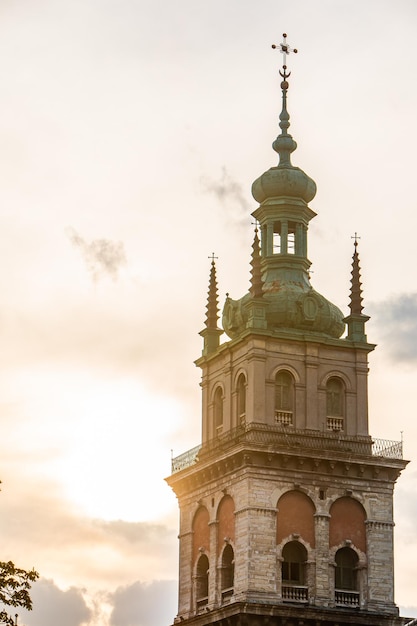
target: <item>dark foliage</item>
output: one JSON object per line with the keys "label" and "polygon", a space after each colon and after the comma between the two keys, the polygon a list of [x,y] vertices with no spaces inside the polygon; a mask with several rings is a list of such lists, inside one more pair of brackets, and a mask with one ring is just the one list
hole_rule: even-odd
{"label": "dark foliage", "polygon": [[22,607],[28,610],[32,610],[32,603],[29,592],[31,588],[32,583],[38,579],[39,575],[34,569],[28,571],[16,567],[12,561],[0,562],[0,603],[4,606],[0,612],[0,624],[7,624],[11,626],[15,624],[14,618],[8,612],[5,607]]}

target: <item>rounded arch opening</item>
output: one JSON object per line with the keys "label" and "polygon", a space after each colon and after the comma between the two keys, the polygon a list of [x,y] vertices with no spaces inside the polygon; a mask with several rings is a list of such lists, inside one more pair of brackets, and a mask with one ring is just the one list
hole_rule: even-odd
{"label": "rounded arch opening", "polygon": [[356,552],[351,547],[343,547],[336,552],[335,559],[336,566],[335,569],[335,589],[343,591],[358,591],[358,584],[357,575],[359,558]]}
{"label": "rounded arch opening", "polygon": [[196,573],[196,597],[197,607],[203,606],[208,603],[209,575],[209,561],[207,555],[203,554],[199,557],[197,562]]}
{"label": "rounded arch opening", "polygon": [[303,492],[296,490],[292,490],[283,494],[278,501],[277,506],[277,544],[280,544],[292,535],[297,535],[300,537],[313,548],[315,547],[315,528],[314,515],[316,511],[315,506],[311,499]]}
{"label": "rounded arch opening", "polygon": [[205,506],[199,506],[193,518],[192,527],[193,534],[192,538],[193,542],[193,563],[195,563],[199,556],[202,550],[208,550],[210,545],[209,522],[209,513]]}
{"label": "rounded arch opening", "polygon": [[308,557],[306,548],[299,541],[292,541],[284,545],[282,552],[282,581],[283,585],[294,585],[301,586],[305,584],[305,566]]}
{"label": "rounded arch opening", "polygon": [[361,503],[352,497],[348,496],[344,496],[335,500],[330,508],[329,543],[331,548],[336,548],[342,545],[347,541],[351,542],[354,546],[365,554],[367,550],[366,541],[366,513]]}
{"label": "rounded arch opening", "polygon": [[275,422],[284,425],[294,425],[295,395],[295,387],[294,376],[288,370],[282,369],[275,374]]}
{"label": "rounded arch opening", "polygon": [[331,376],[326,383],[326,420],[327,430],[336,431],[341,431],[345,429],[344,420],[345,422],[346,402],[346,387],[344,381],[339,376]]}
{"label": "rounded arch opening", "polygon": [[223,389],[218,385],[214,391],[213,402],[213,413],[215,434],[221,433],[223,426]]}
{"label": "rounded arch opening", "polygon": [[227,544],[224,549],[222,554],[221,565],[221,587],[223,596],[225,592],[232,594],[234,585],[234,551],[231,545]]}
{"label": "rounded arch opening", "polygon": [[225,541],[233,543],[235,539],[235,506],[233,498],[227,494],[221,500],[217,510],[218,532],[218,542],[217,555],[219,556],[223,549]]}
{"label": "rounded arch opening", "polygon": [[246,381],[246,377],[244,373],[240,373],[237,380],[236,387],[236,398],[237,420],[238,424],[244,422],[246,418],[246,388],[247,384]]}

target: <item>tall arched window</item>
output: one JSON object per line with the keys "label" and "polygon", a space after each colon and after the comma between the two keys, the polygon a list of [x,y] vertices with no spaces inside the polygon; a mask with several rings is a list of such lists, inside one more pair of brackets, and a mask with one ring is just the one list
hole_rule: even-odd
{"label": "tall arched window", "polygon": [[345,403],[345,389],[343,381],[339,378],[333,377],[327,381],[326,388],[326,404],[327,426],[328,430],[338,431],[344,429]]}
{"label": "tall arched window", "polygon": [[288,371],[282,370],[276,374],[275,381],[275,422],[285,425],[289,425],[293,424],[294,406],[294,380],[292,375]]}
{"label": "tall arched window", "polygon": [[305,547],[298,541],[291,541],[284,546],[282,553],[282,596],[284,601],[299,602],[306,602],[308,599],[308,590],[305,584],[305,566],[307,559],[307,552]]}
{"label": "tall arched window", "polygon": [[358,556],[354,550],[348,547],[345,547],[338,550],[335,556],[336,567],[335,572],[335,588],[341,590],[357,591],[357,572]]}
{"label": "tall arched window", "polygon": [[355,551],[348,547],[340,548],[336,553],[335,558],[336,565],[335,570],[335,601],[337,605],[346,606],[359,606],[360,602],[360,597],[358,584],[357,569],[359,558]]}
{"label": "tall arched window", "polygon": [[223,422],[223,393],[220,386],[216,388],[214,396],[214,425],[216,434],[220,434],[222,432]]}
{"label": "tall arched window", "polygon": [[233,595],[234,579],[234,552],[232,546],[229,544],[227,544],[223,551],[222,557],[221,568],[221,582],[222,600],[224,600],[232,595]]}
{"label": "tall arched window", "polygon": [[238,423],[241,423],[245,421],[246,413],[246,379],[244,374],[240,374],[237,383],[237,413]]}
{"label": "tall arched window", "polygon": [[203,553],[199,558],[197,563],[196,574],[196,599],[197,609],[208,604],[208,586],[209,568],[209,564],[208,557]]}

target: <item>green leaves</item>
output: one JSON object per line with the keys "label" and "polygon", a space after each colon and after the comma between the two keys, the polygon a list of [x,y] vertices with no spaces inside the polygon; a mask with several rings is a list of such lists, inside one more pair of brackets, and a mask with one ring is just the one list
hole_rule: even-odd
{"label": "green leaves", "polygon": [[[29,592],[32,584],[39,578],[39,574],[33,569],[29,571],[16,567],[12,561],[0,562],[0,601],[4,606],[15,607],[22,607],[28,610],[32,610],[32,603]],[[8,624],[11,626],[15,624],[13,617],[4,609],[0,611],[0,624]]]}

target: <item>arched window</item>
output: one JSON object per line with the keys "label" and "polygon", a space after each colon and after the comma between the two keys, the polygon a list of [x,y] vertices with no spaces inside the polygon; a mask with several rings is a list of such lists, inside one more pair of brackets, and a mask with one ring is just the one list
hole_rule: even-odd
{"label": "arched window", "polygon": [[275,422],[285,425],[289,425],[293,424],[294,404],[294,380],[292,375],[288,371],[282,370],[276,374],[275,381]]}
{"label": "arched window", "polygon": [[344,547],[337,551],[335,557],[336,566],[335,573],[335,590],[357,591],[357,574],[358,556],[354,550],[348,547]]}
{"label": "arched window", "polygon": [[216,388],[214,396],[214,425],[216,434],[220,434],[222,430],[223,424],[223,393],[220,386]]}
{"label": "arched window", "polygon": [[305,570],[307,558],[307,552],[304,546],[299,541],[291,541],[284,546],[282,553],[282,597],[284,601],[299,602],[308,602],[308,589],[305,583]]}
{"label": "arched window", "polygon": [[238,423],[244,422],[246,415],[246,379],[244,374],[240,374],[237,383],[237,413]]}
{"label": "arched window", "polygon": [[326,388],[326,404],[327,426],[328,430],[338,431],[344,429],[345,401],[345,389],[343,381],[339,378],[333,377],[327,381]]}
{"label": "arched window", "polygon": [[304,566],[307,559],[307,553],[305,547],[297,541],[291,541],[284,546],[282,553],[282,580],[284,584],[304,585]]}
{"label": "arched window", "polygon": [[209,564],[208,557],[204,554],[202,554],[199,559],[197,563],[196,576],[196,597],[197,609],[208,604],[208,586],[209,568]]}
{"label": "arched window", "polygon": [[234,579],[234,552],[232,546],[229,544],[227,544],[223,551],[222,557],[221,568],[221,582],[222,600],[224,600],[232,595],[233,595]]}

